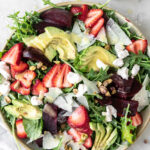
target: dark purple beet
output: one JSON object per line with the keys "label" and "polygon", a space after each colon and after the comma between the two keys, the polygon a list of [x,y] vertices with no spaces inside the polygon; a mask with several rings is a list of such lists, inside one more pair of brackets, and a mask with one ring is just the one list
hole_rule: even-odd
{"label": "dark purple beet", "polygon": [[57,23],[53,24],[49,22],[43,21],[39,23],[34,25],[34,28],[37,30],[38,34],[44,33],[45,32],[44,28],[45,30],[45,27],[52,26],[57,27],[63,29],[65,28],[63,27],[62,27],[58,24]]}
{"label": "dark purple beet", "polygon": [[111,105],[112,103],[112,98],[110,97],[103,97],[103,99],[101,100],[99,100],[100,105],[104,106],[107,105]]}
{"label": "dark purple beet", "polygon": [[53,104],[48,103],[44,106],[43,113],[43,121],[44,131],[49,131],[53,134],[57,134],[57,107]]}
{"label": "dark purple beet", "polygon": [[41,147],[43,146],[43,137],[40,138],[35,141],[38,146]]}
{"label": "dark purple beet", "polygon": [[24,49],[23,54],[23,58],[29,59],[34,61],[41,62],[45,65],[47,66],[51,66],[52,64],[49,60],[43,53],[42,51],[36,48],[30,47],[28,47]]}
{"label": "dark purple beet", "polygon": [[69,28],[71,27],[72,23],[72,19],[73,15],[68,11],[63,9],[55,8],[51,8],[53,9],[50,9],[41,13],[40,17],[43,21],[39,23],[34,25],[34,28],[39,32],[37,33],[42,33],[44,32],[44,28],[48,26],[52,26],[57,27],[62,29]]}
{"label": "dark purple beet", "polygon": [[57,120],[58,118],[58,123],[61,124],[68,122],[67,121],[67,117],[66,116],[62,116],[66,113],[66,111],[61,109],[59,113],[58,112],[58,116]]}
{"label": "dark purple beet", "polygon": [[113,84],[114,82],[116,89],[117,87],[117,96],[124,99],[131,98],[141,89],[142,85],[136,80],[132,78],[127,79],[129,80],[122,79],[119,75],[115,74],[112,76]]}
{"label": "dark purple beet", "polygon": [[124,116],[125,112],[124,109],[128,107],[128,104],[130,104],[130,108],[129,109],[130,111],[129,116],[134,116],[136,114],[138,106],[138,102],[133,100],[126,100],[118,98],[113,98],[112,100],[112,104],[117,110],[118,116]]}

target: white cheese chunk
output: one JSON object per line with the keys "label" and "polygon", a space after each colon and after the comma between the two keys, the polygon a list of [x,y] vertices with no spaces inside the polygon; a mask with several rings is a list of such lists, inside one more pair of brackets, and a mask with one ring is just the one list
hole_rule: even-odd
{"label": "white cheese chunk", "polygon": [[10,71],[9,67],[5,62],[1,61],[0,62],[0,74],[7,80],[11,79]]}
{"label": "white cheese chunk", "polygon": [[96,64],[98,68],[100,68],[107,69],[105,68],[109,65],[104,64],[101,60],[97,59]]}
{"label": "white cheese chunk", "polygon": [[86,91],[87,93],[87,86],[84,84],[79,84],[78,89],[78,91],[76,95],[78,97],[83,96]]}
{"label": "white cheese chunk", "polygon": [[68,83],[69,82],[73,84],[76,84],[80,82],[81,80],[82,82],[82,80],[81,76],[77,73],[71,72],[69,72],[67,76]]}
{"label": "white cheese chunk", "polygon": [[5,96],[7,96],[10,91],[10,82],[9,81],[5,81],[1,84],[0,85],[0,93]]}
{"label": "white cheese chunk", "polygon": [[119,69],[118,68],[117,74],[119,75],[124,79],[128,80],[129,74],[128,76],[129,69],[127,67],[123,67]]}
{"label": "white cheese chunk", "polygon": [[38,106],[43,104],[43,102],[40,98],[39,100],[39,97],[35,96],[32,96],[31,99],[31,104],[34,106]]}
{"label": "white cheese chunk", "polygon": [[107,122],[111,122],[112,121],[112,117],[113,115],[116,119],[117,115],[117,111],[112,105],[108,105],[107,107],[106,105],[106,112],[102,112],[102,115],[105,116],[106,116],[106,120]]}
{"label": "white cheese chunk", "polygon": [[118,58],[113,62],[113,66],[114,65],[117,67],[122,67],[124,64],[123,59]]}
{"label": "white cheese chunk", "polygon": [[118,51],[117,54],[118,57],[122,59],[127,58],[125,57],[129,56],[129,52],[126,50],[121,50],[123,51]]}
{"label": "white cheese chunk", "polygon": [[132,77],[135,77],[138,73],[140,70],[140,66],[136,64],[135,64],[132,69],[131,71]]}
{"label": "white cheese chunk", "polygon": [[119,43],[115,44],[115,50],[116,52],[121,51],[125,49],[124,45],[122,43]]}

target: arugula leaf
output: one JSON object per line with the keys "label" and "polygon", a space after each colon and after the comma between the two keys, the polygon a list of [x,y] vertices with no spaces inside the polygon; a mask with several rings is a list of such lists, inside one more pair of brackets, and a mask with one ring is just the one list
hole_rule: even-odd
{"label": "arugula leaf", "polygon": [[29,120],[24,118],[23,120],[23,124],[25,129],[26,134],[27,132],[28,139],[29,137],[31,141],[35,140],[39,138],[41,136],[43,127],[43,123],[42,119],[38,120]]}
{"label": "arugula leaf", "polygon": [[110,76],[108,73],[109,68],[108,66],[105,70],[102,68],[98,71],[100,72],[95,72],[92,68],[86,75],[86,76],[89,80],[94,81],[98,81],[102,82],[109,78]]}
{"label": "arugula leaf", "polygon": [[125,64],[123,65],[129,68],[129,73],[131,76],[131,71],[134,65],[136,64],[140,66],[140,70],[138,76],[138,80],[142,83],[144,80],[146,75],[148,74],[150,77],[150,68],[149,70],[150,66],[150,59],[149,57],[145,55],[140,51],[138,55],[134,54],[135,53],[130,53],[130,55],[124,59]]}
{"label": "arugula leaf", "polygon": [[37,12],[36,11],[32,12],[25,12],[25,15],[22,17],[19,16],[20,11],[19,13],[19,11],[13,14],[8,16],[10,18],[13,20],[14,25],[10,27],[13,30],[15,30],[15,32],[12,36],[10,40],[8,40],[8,42],[6,46],[6,50],[10,49],[13,45],[19,42],[23,42],[23,40],[22,39],[30,35],[36,35],[37,33],[35,29],[34,30],[33,25],[41,21],[40,17],[39,19],[40,14]]}
{"label": "arugula leaf", "polygon": [[128,23],[124,23],[124,24],[120,26],[121,28],[127,35],[130,39],[139,40],[137,39],[141,39],[143,38],[139,36],[135,33],[132,33],[130,30],[130,26],[129,28]]}
{"label": "arugula leaf", "polygon": [[96,40],[96,42],[91,46],[99,46],[104,48],[106,44],[103,42]]}
{"label": "arugula leaf", "polygon": [[48,5],[54,8],[67,9],[68,10],[69,8],[69,11],[71,6],[69,4],[67,7],[63,6],[58,6],[55,4],[50,1],[52,0],[42,0],[44,4],[44,5]]}
{"label": "arugula leaf", "polygon": [[136,127],[133,126],[132,123],[131,117],[128,117],[129,109],[130,105],[129,104],[126,110],[125,116],[123,117],[121,117],[121,129],[122,135],[121,136],[123,141],[127,141],[131,144],[132,144],[135,137],[135,131]]}

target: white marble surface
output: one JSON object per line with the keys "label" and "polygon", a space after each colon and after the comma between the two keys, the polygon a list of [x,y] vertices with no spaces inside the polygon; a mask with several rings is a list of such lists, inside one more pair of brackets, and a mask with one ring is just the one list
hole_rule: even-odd
{"label": "white marble surface", "polygon": [[[150,40],[150,33],[149,29],[150,25],[150,14],[149,10],[150,6],[150,0],[112,0],[109,5],[110,7],[115,9],[122,13],[122,14],[128,18],[138,26],[144,34],[148,40],[149,42]],[[0,0],[0,49],[1,51],[6,41],[9,37],[11,33],[11,32],[6,26],[11,24],[12,22],[6,17],[10,14],[16,11],[21,11],[22,14],[25,10],[36,10],[43,7],[42,0]],[[1,121],[0,122],[0,150],[17,150],[16,146],[12,137],[6,130]],[[149,125],[146,129],[142,135],[129,149],[130,150],[142,150],[140,149],[146,150],[150,150],[150,123]],[[87,0],[85,1],[98,2],[103,2],[106,0]],[[68,1],[70,0],[52,0],[52,2],[57,2]],[[147,140],[147,144],[144,143],[144,140]]]}

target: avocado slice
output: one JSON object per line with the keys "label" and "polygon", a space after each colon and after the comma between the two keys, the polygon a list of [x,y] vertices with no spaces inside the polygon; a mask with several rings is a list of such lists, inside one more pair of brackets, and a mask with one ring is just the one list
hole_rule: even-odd
{"label": "avocado slice", "polygon": [[34,106],[33,106],[30,104],[28,104],[24,102],[22,102],[18,100],[12,100],[12,104],[14,105],[9,105],[4,107],[5,111],[10,114],[14,116],[15,117],[23,116],[24,118],[32,120],[36,120],[41,118],[42,116],[42,112],[38,107]]}
{"label": "avocado slice", "polygon": [[25,38],[23,38],[23,42],[28,46],[31,47],[29,46],[36,48],[41,49],[39,50],[45,51],[45,49],[48,45],[51,39],[50,40],[46,33],[43,33],[38,36],[32,36]]}
{"label": "avocado slice", "polygon": [[71,36],[70,34],[65,32],[62,30],[55,27],[46,27],[45,30],[46,33],[51,40],[49,44],[53,48],[57,50],[59,54],[60,59],[68,60],[69,59],[75,59],[77,52],[76,47],[72,39],[71,40]]}
{"label": "avocado slice", "polygon": [[115,128],[105,143],[102,147],[101,150],[105,150],[109,149],[111,145],[113,145],[116,140],[117,140],[118,134],[117,129]]}
{"label": "avocado slice", "polygon": [[116,67],[113,64],[113,63],[116,58],[116,56],[112,54],[107,50],[99,46],[92,46],[90,47],[83,52],[80,56],[80,63],[78,62],[76,62],[79,68],[82,70],[83,67],[84,69],[86,65],[88,68],[87,72],[88,71],[91,69],[96,70],[94,71],[98,71],[99,69],[96,64],[96,62],[98,59],[102,61],[105,64],[109,66]]}
{"label": "avocado slice", "polygon": [[104,146],[107,140],[110,136],[111,132],[112,132],[113,128],[111,124],[108,124],[106,128],[106,134],[102,141],[98,143],[98,147],[103,147],[103,144]]}
{"label": "avocado slice", "polygon": [[54,49],[50,46],[48,46],[45,50],[45,55],[52,63],[52,61],[57,54],[56,50]]}

